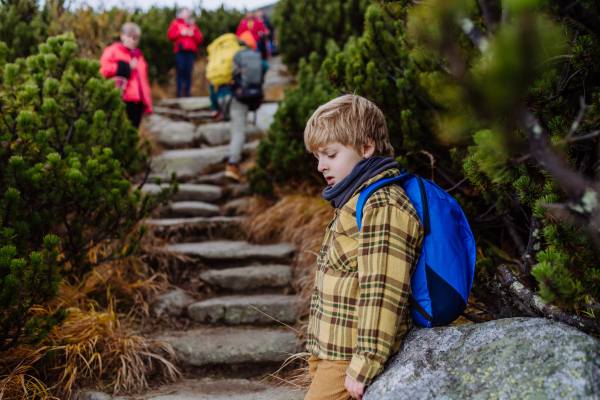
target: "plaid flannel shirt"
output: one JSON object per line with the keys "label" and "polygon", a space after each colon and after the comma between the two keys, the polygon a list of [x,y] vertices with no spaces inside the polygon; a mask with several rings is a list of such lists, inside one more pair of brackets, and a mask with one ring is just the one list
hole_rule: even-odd
{"label": "plaid flannel shirt", "polygon": [[370,196],[364,207],[361,232],[358,228],[355,211],[359,193],[369,185],[379,180],[399,175],[398,169],[390,169],[365,182],[341,209],[336,209],[334,218],[328,227],[318,256],[315,282],[311,302],[307,341],[307,350],[322,359],[333,360],[351,360],[346,373],[359,382],[369,386],[375,376],[381,372],[388,357],[398,350],[405,334],[414,324],[407,306],[410,289],[410,278],[419,257],[423,234],[423,228],[415,209],[402,188],[397,185],[389,185],[379,189]]}

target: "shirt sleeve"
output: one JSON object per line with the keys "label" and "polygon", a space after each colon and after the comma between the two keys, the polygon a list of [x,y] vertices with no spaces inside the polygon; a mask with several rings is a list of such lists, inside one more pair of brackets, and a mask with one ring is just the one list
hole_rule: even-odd
{"label": "shirt sleeve", "polygon": [[365,209],[358,245],[358,276],[360,292],[358,299],[358,320],[357,343],[347,374],[357,381],[368,386],[382,370],[384,365],[391,353],[401,322],[403,313],[408,312],[407,307],[410,286],[411,270],[418,260],[423,233],[421,224],[400,208],[391,205]]}

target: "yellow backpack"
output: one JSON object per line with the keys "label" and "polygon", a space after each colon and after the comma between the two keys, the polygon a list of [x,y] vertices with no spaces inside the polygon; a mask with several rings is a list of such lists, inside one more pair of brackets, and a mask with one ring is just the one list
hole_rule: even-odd
{"label": "yellow backpack", "polygon": [[207,47],[208,57],[208,61],[206,69],[206,77],[211,84],[216,88],[224,84],[229,83],[233,75],[233,59],[236,53],[244,47],[239,45],[237,36],[232,33],[227,33],[217,38]]}

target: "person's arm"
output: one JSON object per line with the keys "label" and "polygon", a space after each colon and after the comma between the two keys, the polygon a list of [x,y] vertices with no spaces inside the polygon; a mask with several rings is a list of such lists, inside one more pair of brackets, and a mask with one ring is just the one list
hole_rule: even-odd
{"label": "person's arm", "polygon": [[167,38],[171,41],[175,41],[180,38],[182,37],[178,24],[176,20],[173,20],[170,25],[167,34]]}
{"label": "person's arm", "polygon": [[193,26],[193,38],[197,44],[197,45],[201,45],[203,42],[203,37],[201,32],[195,23]]}
{"label": "person's arm", "polygon": [[113,52],[111,48],[104,49],[104,51],[100,59],[101,66],[100,69],[100,73],[106,78],[111,78],[115,76],[120,76],[126,79],[129,79],[131,74],[131,67],[127,62],[115,59]]}
{"label": "person's arm", "polygon": [[358,276],[360,292],[358,300],[358,323],[357,342],[351,362],[347,370],[347,375],[360,384],[367,386],[382,370],[384,364],[390,355],[398,332],[408,328],[400,326],[403,314],[408,311],[407,305],[410,288],[411,270],[418,260],[423,233],[422,228],[417,216],[411,216],[409,212],[393,205],[377,206],[377,200],[375,193],[365,209],[358,245]]}

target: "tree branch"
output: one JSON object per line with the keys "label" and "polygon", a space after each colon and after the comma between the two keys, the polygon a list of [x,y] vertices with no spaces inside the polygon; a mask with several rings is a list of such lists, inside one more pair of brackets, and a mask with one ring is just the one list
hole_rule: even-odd
{"label": "tree branch", "polygon": [[567,324],[587,333],[593,332],[600,333],[600,327],[595,319],[579,316],[568,313],[549,303],[544,300],[537,294],[532,291],[521,284],[509,268],[505,264],[498,267],[497,275],[502,286],[506,287],[511,294],[538,312],[546,318]]}
{"label": "tree branch", "polygon": [[600,38],[600,19],[595,15],[586,9],[576,0],[554,0],[554,2],[559,8],[562,13],[567,16],[578,22],[595,35]]}

